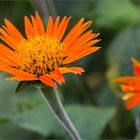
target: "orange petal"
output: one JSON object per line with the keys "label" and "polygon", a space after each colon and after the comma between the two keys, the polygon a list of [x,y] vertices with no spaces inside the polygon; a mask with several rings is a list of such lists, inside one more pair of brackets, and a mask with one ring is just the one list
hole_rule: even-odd
{"label": "orange petal", "polygon": [[134,73],[136,76],[140,76],[140,62],[133,58],[132,61],[133,63]]}
{"label": "orange petal", "polygon": [[127,105],[127,109],[129,110],[133,108],[139,104],[140,104],[140,93],[136,93],[136,95],[131,98],[128,102]]}
{"label": "orange petal", "polygon": [[60,16],[58,16],[55,21],[52,33],[52,37],[53,37],[57,30],[60,18]]}
{"label": "orange petal", "polygon": [[0,59],[0,66],[11,66],[13,64],[9,63],[11,64],[4,62],[6,61],[1,61]]}
{"label": "orange petal", "polygon": [[121,85],[121,87],[122,91],[127,92],[134,91],[134,87],[130,85]]}
{"label": "orange petal", "polygon": [[5,45],[1,43],[0,44],[0,50],[1,50],[6,54],[12,56],[14,55],[14,51]]}
{"label": "orange petal", "polygon": [[0,32],[2,35],[3,36],[0,35],[0,39],[1,39],[8,45],[15,50],[17,47],[18,42],[11,37],[8,33],[1,28],[0,27]]}
{"label": "orange petal", "polygon": [[24,17],[25,27],[25,31],[27,39],[31,38],[30,37],[35,35],[35,32],[32,25],[27,17],[27,16]]}
{"label": "orange petal", "polygon": [[39,34],[38,27],[37,29],[37,24],[35,19],[31,14],[31,18],[33,26],[34,32],[36,35]]}
{"label": "orange petal", "polygon": [[[100,39],[95,39],[97,40],[92,40],[82,46],[77,46],[79,47],[75,46],[71,47],[73,48],[71,51],[67,50],[67,52],[69,52],[64,54],[66,55],[67,54],[69,56],[67,57],[72,57],[77,55],[77,53],[78,55],[80,51],[80,53],[85,51],[86,50],[90,47],[94,48],[93,47],[95,46],[91,46],[100,41]],[[74,48],[75,48],[75,49],[74,50]]]}
{"label": "orange petal", "polygon": [[33,77],[18,77],[14,76],[9,78],[6,80],[11,80],[24,81],[30,81],[39,80],[37,78]]}
{"label": "orange petal", "polygon": [[64,40],[64,42],[65,44],[69,42],[69,41],[72,37],[77,31],[77,29],[78,31],[81,26],[84,20],[84,18],[82,18],[72,29],[69,34],[68,34]]}
{"label": "orange petal", "polygon": [[[93,42],[92,45],[100,41],[101,39],[92,40],[96,35],[97,34],[93,34],[92,31],[89,31],[79,37],[75,42],[75,43],[70,46],[68,47],[70,48],[66,47],[65,51],[65,55],[74,54],[72,53],[76,52],[74,53],[84,51],[87,47],[86,43],[87,44],[88,43],[89,44],[90,40]],[[90,44],[90,46],[88,45],[90,48],[91,46]],[[85,46],[86,45],[86,48]]]}
{"label": "orange petal", "polygon": [[72,46],[77,46],[85,44],[85,43],[93,38],[96,34],[95,33],[92,37],[91,34],[92,36],[92,30],[89,31],[80,36],[75,42],[76,43],[74,43],[70,46],[66,48],[68,49],[68,50],[72,48],[74,47],[70,47]]}
{"label": "orange petal", "polygon": [[7,55],[2,51],[0,51],[0,60],[2,61],[3,60],[8,61],[6,62],[11,64],[11,66],[17,66],[17,64],[14,57],[9,55]]}
{"label": "orange petal", "polygon": [[45,31],[44,26],[40,17],[37,11],[36,12],[36,22],[38,26],[37,25],[39,32],[40,35],[44,35],[45,33]]}
{"label": "orange petal", "polygon": [[7,27],[7,31],[12,37],[13,38],[17,41],[19,42],[24,39],[24,38],[20,32],[18,30],[9,20],[5,19],[4,20]]}
{"label": "orange petal", "polygon": [[64,17],[61,22],[54,36],[55,37],[56,37],[60,42],[64,34],[70,19],[72,18],[70,17],[68,18]]}
{"label": "orange petal", "polygon": [[1,57],[2,57],[11,61],[15,63],[14,59],[15,61],[15,59],[13,51],[4,45],[0,43],[0,49],[3,51],[0,51],[0,53]]}
{"label": "orange petal", "polygon": [[62,83],[60,82],[64,82],[64,78],[62,74],[59,69],[56,69],[51,75],[50,73],[50,77],[56,81],[60,84]]}
{"label": "orange petal", "polygon": [[[71,37],[67,43],[66,42],[64,38],[64,43],[66,44],[66,48],[69,48],[77,39],[87,28],[91,25],[92,21],[89,21],[85,23],[78,28],[76,30]],[[66,36],[66,38],[67,38],[67,37]]]}
{"label": "orange petal", "polygon": [[84,51],[83,51],[80,53],[77,52],[77,55],[72,55],[67,57],[63,62],[63,64],[68,64],[78,60],[79,59],[87,55],[96,51],[100,49],[100,47],[91,47],[93,48],[89,48]]}
{"label": "orange petal", "polygon": [[63,73],[69,73],[82,74],[80,73],[85,72],[83,71],[85,70],[80,67],[62,67],[60,68],[59,68],[62,74]]}
{"label": "orange petal", "polygon": [[53,27],[53,19],[50,15],[48,22],[48,24],[46,28],[46,34],[50,36],[52,35]]}
{"label": "orange petal", "polygon": [[41,76],[40,79],[41,82],[48,86],[50,86],[54,88],[56,88],[57,87],[55,83],[53,81],[47,73],[45,76]]}
{"label": "orange petal", "polygon": [[135,82],[140,82],[140,78],[135,76],[122,76],[124,77],[119,77],[115,79],[114,78],[114,82],[123,83],[127,83],[125,84]]}
{"label": "orange petal", "polygon": [[20,77],[31,78],[36,78],[36,75],[31,74],[23,71],[18,70],[14,68],[10,67],[6,66],[8,67],[4,66],[0,66],[0,71],[8,72],[9,73],[16,76],[16,77]]}
{"label": "orange petal", "polygon": [[16,62],[15,62],[11,60],[5,59],[7,58],[0,57],[0,64],[6,66],[16,66]]}

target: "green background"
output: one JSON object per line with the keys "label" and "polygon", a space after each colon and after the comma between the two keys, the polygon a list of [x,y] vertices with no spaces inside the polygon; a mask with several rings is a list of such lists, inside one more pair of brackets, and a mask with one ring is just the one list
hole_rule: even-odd
{"label": "green background", "polygon": [[[64,16],[71,16],[73,17],[69,25],[68,30],[70,30],[75,23],[81,18],[84,17],[86,21],[90,19],[94,21],[90,29],[94,29],[94,32],[99,33],[102,40],[98,45],[102,47],[99,51],[84,58],[76,62],[74,66],[80,66],[84,68],[86,72],[80,76],[72,74],[65,75],[66,83],[59,87],[59,91],[62,96],[62,100],[67,112],[84,140],[103,139],[139,139],[140,123],[139,107],[138,107],[128,112],[125,108],[125,103],[121,100],[121,96],[123,95],[116,84],[111,81],[116,77],[122,75],[128,75],[132,74],[131,58],[133,57],[140,60],[140,0],[45,0],[28,0],[24,1],[18,0],[20,1],[0,1],[0,21],[1,27],[4,23],[2,19],[7,18],[24,34],[24,16],[34,15],[37,10],[46,25],[49,15],[53,15],[54,19],[57,15]],[[55,138],[65,139],[69,138],[66,132],[56,120],[45,103],[42,97],[35,88],[31,86],[15,95],[15,90],[18,84],[16,81],[7,81],[2,72],[0,74],[0,139],[48,139]]]}

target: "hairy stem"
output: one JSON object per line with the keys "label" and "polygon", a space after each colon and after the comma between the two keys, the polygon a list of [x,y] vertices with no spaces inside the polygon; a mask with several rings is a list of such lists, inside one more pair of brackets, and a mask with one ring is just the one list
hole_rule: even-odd
{"label": "hairy stem", "polygon": [[73,140],[81,140],[80,136],[77,131],[75,127],[68,116],[63,106],[59,96],[58,93],[57,88],[56,90],[55,88],[53,93],[55,94],[50,93],[46,93],[46,90],[45,92],[43,88],[42,90],[40,90],[41,95],[42,95],[49,107],[56,118],[58,120],[68,133],[72,139]]}

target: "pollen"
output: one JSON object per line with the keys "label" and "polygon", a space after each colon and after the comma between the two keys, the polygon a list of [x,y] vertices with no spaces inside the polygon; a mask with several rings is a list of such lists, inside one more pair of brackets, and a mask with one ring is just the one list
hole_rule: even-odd
{"label": "pollen", "polygon": [[64,59],[64,47],[63,43],[60,43],[57,39],[53,39],[46,35],[41,35],[43,36],[38,36],[32,37],[29,39],[28,40],[24,39],[18,46],[16,51],[14,52],[16,53],[17,69],[20,70],[33,74],[37,75],[37,77],[47,74],[51,73],[53,71],[57,68],[61,67]]}

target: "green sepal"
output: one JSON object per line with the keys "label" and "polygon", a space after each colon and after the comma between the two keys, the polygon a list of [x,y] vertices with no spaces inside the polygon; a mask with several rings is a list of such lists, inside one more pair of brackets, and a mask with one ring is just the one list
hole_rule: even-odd
{"label": "green sepal", "polygon": [[15,91],[15,94],[17,94],[21,92],[27,88],[31,85],[31,82],[23,81],[19,82],[19,83]]}
{"label": "green sepal", "polygon": [[[37,89],[42,90],[44,88],[46,88],[46,84],[45,86],[41,81],[34,81],[33,84]],[[47,88],[49,88],[48,86]]]}

